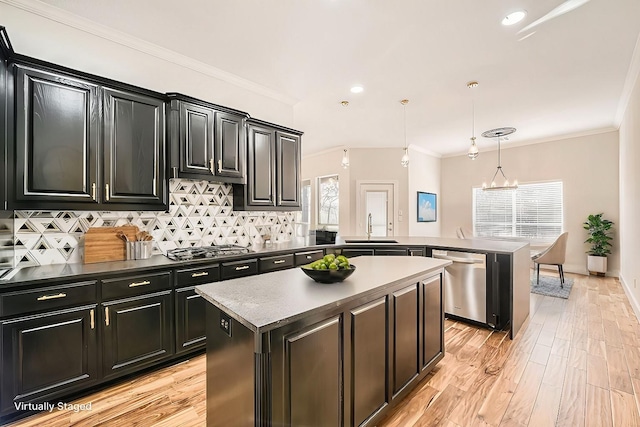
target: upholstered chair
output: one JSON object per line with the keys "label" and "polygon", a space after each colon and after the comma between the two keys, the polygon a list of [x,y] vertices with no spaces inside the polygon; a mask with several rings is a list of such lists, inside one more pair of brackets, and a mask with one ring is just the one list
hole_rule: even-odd
{"label": "upholstered chair", "polygon": [[561,282],[561,287],[563,287],[564,281],[563,265],[565,261],[566,251],[566,245],[568,236],[568,232],[564,232],[545,250],[533,256],[532,257],[537,272],[536,283],[539,283],[540,264],[553,265],[557,265]]}

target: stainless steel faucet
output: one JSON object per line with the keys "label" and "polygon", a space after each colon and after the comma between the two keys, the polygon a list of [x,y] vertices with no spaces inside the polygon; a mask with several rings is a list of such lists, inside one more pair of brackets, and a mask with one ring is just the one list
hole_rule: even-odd
{"label": "stainless steel faucet", "polygon": [[367,239],[370,239],[370,237],[372,233],[372,215],[373,214],[369,213],[367,219]]}

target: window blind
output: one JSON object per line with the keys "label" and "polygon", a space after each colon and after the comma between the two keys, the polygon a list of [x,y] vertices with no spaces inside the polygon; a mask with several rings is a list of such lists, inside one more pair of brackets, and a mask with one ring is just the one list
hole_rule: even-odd
{"label": "window blind", "polygon": [[563,188],[561,181],[545,182],[546,183],[522,184],[515,190],[495,191],[484,191],[480,188],[473,188],[473,213],[474,235],[484,237],[518,237],[527,239],[554,238],[562,234],[563,222]]}

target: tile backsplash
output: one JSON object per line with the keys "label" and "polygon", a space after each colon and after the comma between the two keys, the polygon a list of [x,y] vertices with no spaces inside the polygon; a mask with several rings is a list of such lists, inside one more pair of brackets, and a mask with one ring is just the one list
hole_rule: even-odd
{"label": "tile backsplash", "polygon": [[266,234],[271,234],[273,239],[280,241],[290,240],[294,234],[294,212],[259,212],[233,211],[232,185],[227,184],[179,179],[171,179],[169,184],[170,192],[169,212],[112,211],[91,212],[87,211],[15,211],[13,219],[15,266],[20,267],[54,264],[82,262],[82,237],[90,227],[117,226],[132,224],[150,233],[154,238],[154,254],[166,253],[169,249],[217,244],[234,244],[249,246]]}

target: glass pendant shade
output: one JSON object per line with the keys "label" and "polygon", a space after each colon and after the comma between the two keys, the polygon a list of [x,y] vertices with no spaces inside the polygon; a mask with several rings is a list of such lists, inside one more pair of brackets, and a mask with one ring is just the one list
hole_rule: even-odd
{"label": "glass pendant shade", "polygon": [[476,137],[471,137],[473,138],[470,138],[472,142],[470,147],[468,151],[468,157],[473,160],[474,160],[478,157],[479,153],[479,151],[475,141]]}
{"label": "glass pendant shade", "polygon": [[349,166],[349,161],[348,154],[346,149],[342,150],[344,151],[341,163],[342,168],[347,169]]}
{"label": "glass pendant shade", "polygon": [[406,168],[409,164],[409,159],[408,150],[406,146],[404,149],[404,154],[401,159],[401,165]]}

